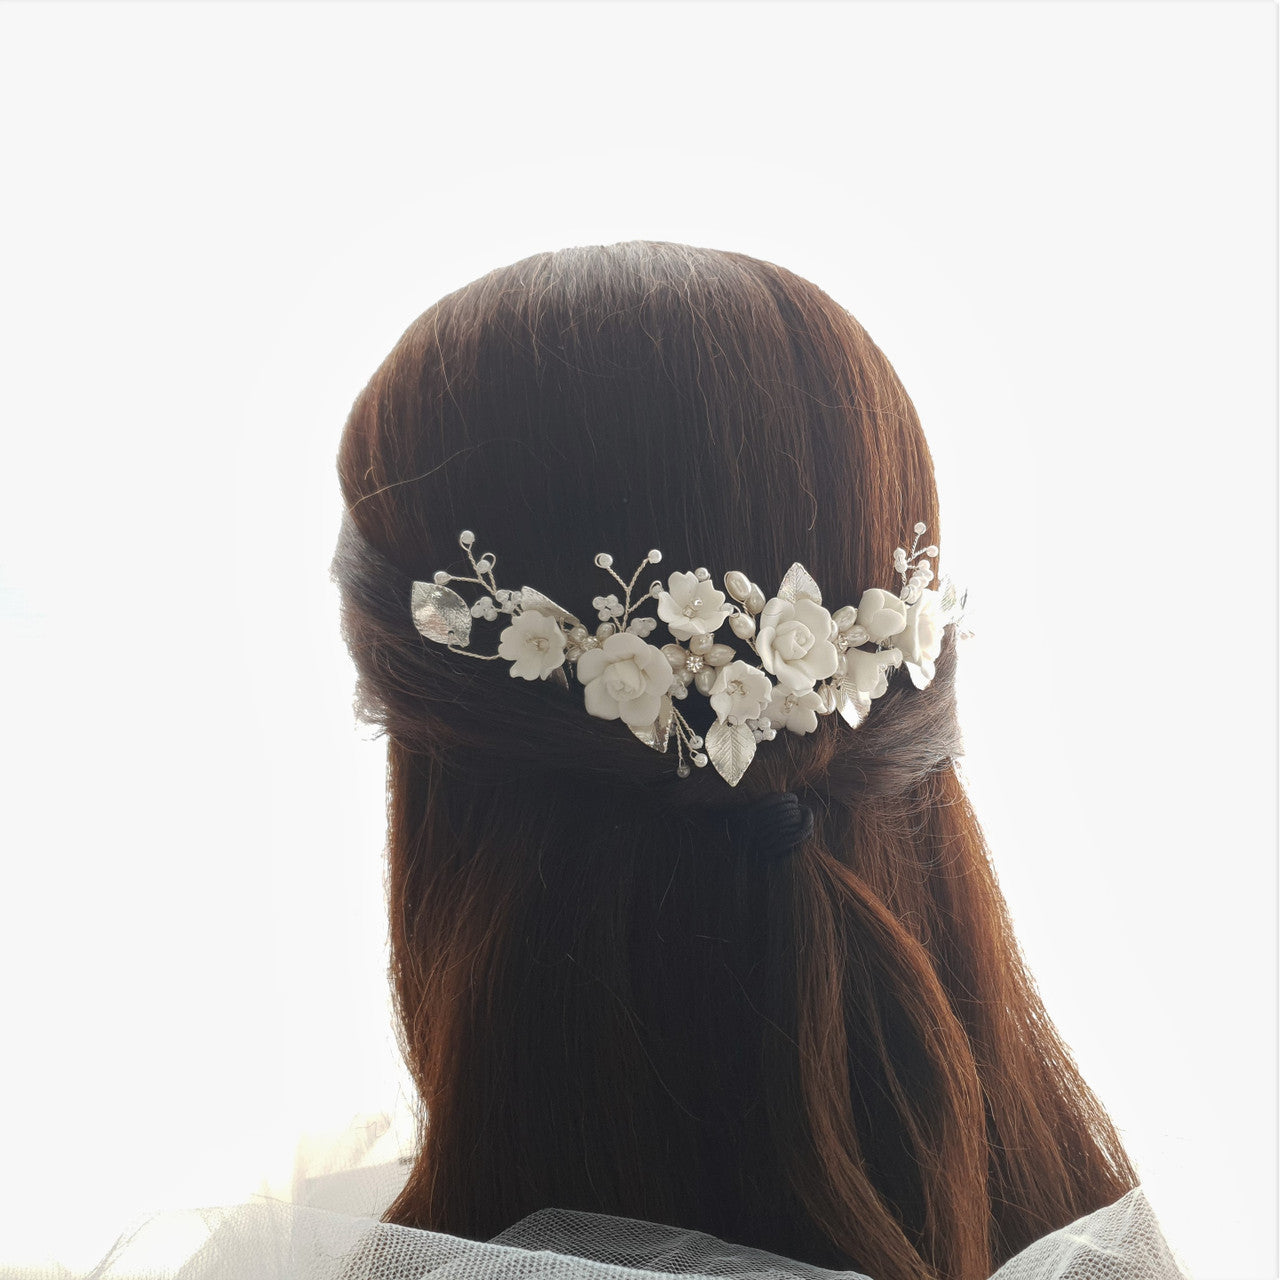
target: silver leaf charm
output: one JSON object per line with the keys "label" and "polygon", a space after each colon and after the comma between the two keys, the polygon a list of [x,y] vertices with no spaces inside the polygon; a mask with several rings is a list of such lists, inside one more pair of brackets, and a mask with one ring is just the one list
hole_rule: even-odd
{"label": "silver leaf charm", "polygon": [[646,745],[660,752],[666,752],[669,740],[674,716],[672,697],[664,695],[661,700],[657,717],[653,725],[643,726],[629,726],[636,737]]}
{"label": "silver leaf charm", "polygon": [[852,681],[841,679],[836,682],[836,708],[851,728],[857,728],[865,718],[872,705],[871,697],[859,690]]}
{"label": "silver leaf charm", "polygon": [[416,628],[425,637],[439,644],[463,647],[469,642],[472,618],[468,605],[458,594],[450,589],[431,582],[413,582],[411,598],[411,611]]}
{"label": "silver leaf charm", "polygon": [[523,586],[520,592],[520,602],[522,609],[533,609],[573,625],[578,624],[578,619],[541,592],[527,586]]}
{"label": "silver leaf charm", "polygon": [[973,635],[972,627],[964,624],[966,617],[968,590],[958,588],[950,576],[945,576],[938,582],[940,623],[944,626],[956,623],[956,633],[958,638],[967,638]]}
{"label": "silver leaf charm", "polygon": [[800,563],[796,562],[787,570],[777,593],[779,598],[792,602],[798,599],[807,598],[820,605],[822,601],[820,589],[814,579]]}
{"label": "silver leaf charm", "polygon": [[705,740],[705,748],[712,764],[720,775],[732,786],[736,786],[754,756],[756,749],[755,737],[750,727],[744,724],[731,724],[717,720],[708,730]]}

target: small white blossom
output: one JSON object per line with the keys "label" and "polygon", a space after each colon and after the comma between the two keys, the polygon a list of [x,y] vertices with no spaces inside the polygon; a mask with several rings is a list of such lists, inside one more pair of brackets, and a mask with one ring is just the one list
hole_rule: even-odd
{"label": "small white blossom", "polygon": [[511,624],[501,632],[498,652],[500,656],[512,662],[510,674],[527,680],[544,679],[563,663],[566,650],[565,636],[558,622],[549,616],[534,610],[526,610],[513,618]]}
{"label": "small white blossom", "polygon": [[898,634],[906,624],[906,605],[902,599],[882,589],[873,588],[865,591],[856,610],[857,622],[864,628],[870,643],[880,643]]}
{"label": "small white blossom", "polygon": [[936,660],[941,652],[943,632],[939,592],[932,590],[925,590],[918,601],[907,610],[905,627],[895,638],[895,643],[901,649],[905,663],[919,668],[919,675],[927,682],[932,681],[936,673]]}
{"label": "small white blossom", "polygon": [[817,717],[824,712],[823,700],[817,691],[813,689],[797,692],[780,685],[775,688],[766,713],[771,726],[783,728],[800,735],[815,731],[818,723]]}
{"label": "small white blossom", "polygon": [[903,652],[895,647],[876,651],[850,649],[843,655],[845,668],[844,673],[860,692],[873,698],[881,696],[887,689],[887,667],[898,667],[903,661]]}
{"label": "small white blossom", "polygon": [[714,633],[734,609],[726,601],[725,595],[708,580],[701,579],[694,573],[677,573],[670,574],[667,591],[659,591],[657,595],[657,613],[677,640],[687,641],[695,635]]}
{"label": "small white blossom", "polygon": [[758,668],[740,659],[731,662],[719,669],[710,694],[710,703],[719,721],[737,724],[758,718],[768,704],[774,687],[767,674]]}

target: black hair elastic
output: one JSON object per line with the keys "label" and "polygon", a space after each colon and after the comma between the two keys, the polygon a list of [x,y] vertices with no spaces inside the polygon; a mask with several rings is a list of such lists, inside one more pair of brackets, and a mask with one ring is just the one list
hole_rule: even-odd
{"label": "black hair elastic", "polygon": [[723,812],[723,820],[734,844],[746,852],[767,862],[782,861],[794,847],[809,837],[814,829],[814,815],[810,807],[800,801],[796,793],[788,792],[764,794],[749,803]]}

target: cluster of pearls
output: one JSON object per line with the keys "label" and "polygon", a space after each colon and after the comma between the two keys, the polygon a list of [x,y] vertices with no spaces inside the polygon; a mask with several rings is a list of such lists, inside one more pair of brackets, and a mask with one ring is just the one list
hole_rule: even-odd
{"label": "cluster of pearls", "polygon": [[705,696],[709,696],[719,669],[734,659],[736,654],[731,646],[714,642],[712,635],[694,635],[687,643],[687,647],[677,643],[669,643],[661,647],[671,666],[674,677],[670,692],[671,696],[678,699],[685,698],[691,685]]}
{"label": "cluster of pearls", "polygon": [[910,552],[901,547],[895,549],[893,561],[895,571],[899,573],[904,585],[903,600],[908,604],[914,604],[933,580],[933,570],[927,562],[913,563],[920,557],[937,557],[939,549],[935,543],[918,550],[921,536],[927,531],[924,522],[917,522],[913,529],[915,536]]}
{"label": "cluster of pearls", "polygon": [[596,596],[591,603],[597,611],[598,616],[601,621],[606,622],[622,616],[625,608],[616,595],[612,593],[607,596]]}

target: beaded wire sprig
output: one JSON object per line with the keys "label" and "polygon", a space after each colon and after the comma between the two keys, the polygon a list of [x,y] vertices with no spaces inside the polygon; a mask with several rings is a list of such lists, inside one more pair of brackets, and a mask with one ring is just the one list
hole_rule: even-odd
{"label": "beaded wire sprig", "polygon": [[[593,598],[598,624],[593,628],[534,588],[501,589],[494,578],[495,554],[474,555],[475,535],[467,529],[458,536],[474,574],[435,573],[431,582],[413,582],[410,606],[416,629],[428,639],[473,658],[509,661],[511,677],[552,680],[569,689],[568,665],[584,688],[586,711],[601,719],[621,719],[641,742],[662,753],[675,738],[678,777],[709,763],[734,787],[754,757],[759,742],[774,739],[780,728],[802,735],[817,729],[817,717],[836,711],[855,729],[887,687],[888,670],[905,664],[916,688],[926,688],[934,676],[944,628],[963,619],[967,597],[946,578],[931,590],[937,545],[919,546],[926,525],[917,522],[912,547],[895,549],[892,563],[903,584],[899,595],[874,587],[864,592],[858,605],[827,611],[818,585],[801,563],[793,563],[771,599],[740,570],[726,572],[720,592],[705,568],[671,574],[665,587],[657,580],[633,603],[633,591],[646,566],[661,562],[661,551],[650,550],[628,582],[615,572],[610,554],[598,553],[594,560],[623,590]],[[716,718],[703,739],[676,706],[692,689],[708,698]],[[477,653],[469,648],[473,620],[495,621],[507,616],[496,653]],[[759,666],[741,659],[733,647],[714,638],[725,623],[760,658]],[[449,583],[477,584],[485,593],[469,605]],[[660,647],[647,641],[661,620],[674,639]],[[636,613],[652,599],[658,618]]]}

